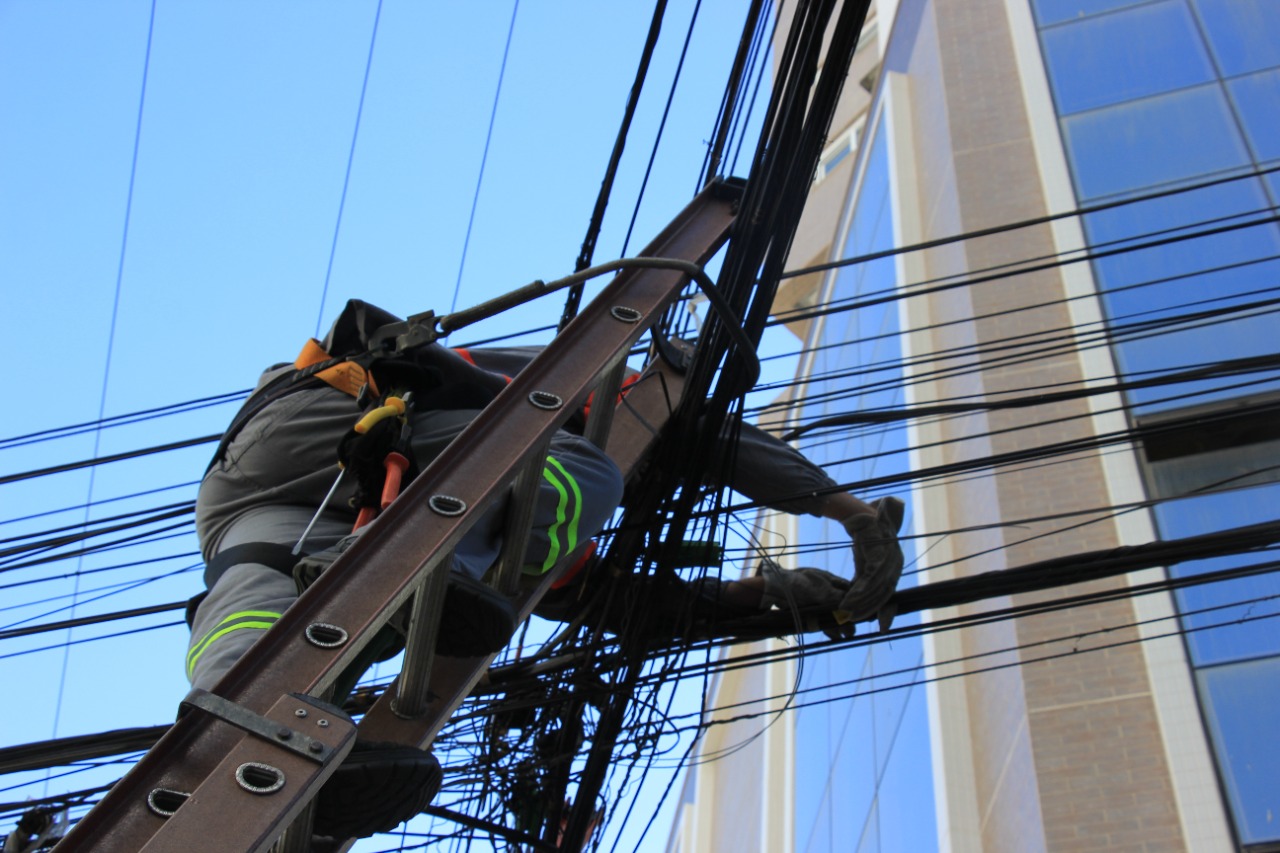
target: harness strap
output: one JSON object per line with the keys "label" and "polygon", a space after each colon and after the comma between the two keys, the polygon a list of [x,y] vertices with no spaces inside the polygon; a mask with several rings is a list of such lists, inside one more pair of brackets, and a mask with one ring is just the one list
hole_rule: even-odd
{"label": "harness strap", "polygon": [[[371,393],[375,396],[380,395],[372,376],[365,368],[352,361],[345,361],[313,374],[319,379],[337,390],[354,397],[358,397],[361,388],[367,384]],[[302,370],[325,361],[330,361],[332,357],[315,338],[311,338],[306,343],[293,364],[296,370]]]}
{"label": "harness strap", "polygon": [[226,571],[236,565],[247,563],[261,564],[292,577],[294,565],[303,557],[309,555],[305,551],[295,556],[290,546],[266,542],[251,542],[225,549],[213,557],[206,565],[204,576],[206,588],[188,601],[185,610],[185,621],[190,628],[194,626],[195,613],[217,581]]}
{"label": "harness strap", "polygon": [[290,545],[266,542],[250,542],[224,549],[206,564],[204,577],[207,588],[212,588],[219,578],[229,569],[236,565],[247,563],[261,564],[292,577],[293,567],[306,553],[294,554]]}
{"label": "harness strap", "polygon": [[281,373],[253,392],[236,414],[222,436],[207,469],[206,474],[223,460],[229,446],[246,424],[269,404],[297,391],[316,387],[323,382],[343,393],[357,398],[361,386],[367,382],[371,391],[376,392],[371,374],[355,362],[345,361],[313,373],[307,372],[308,368],[332,359],[319,342],[309,339],[293,364],[293,370],[287,370],[288,364],[280,365]]}

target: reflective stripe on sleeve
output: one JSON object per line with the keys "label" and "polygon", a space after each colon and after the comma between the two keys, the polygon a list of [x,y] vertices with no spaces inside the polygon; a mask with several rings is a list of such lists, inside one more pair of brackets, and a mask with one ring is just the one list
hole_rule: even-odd
{"label": "reflective stripe on sleeve", "polygon": [[264,630],[269,628],[281,617],[280,613],[269,611],[241,611],[227,616],[205,635],[199,642],[192,646],[187,657],[187,673],[190,677],[197,662],[210,645],[222,637],[232,632],[243,629],[253,629]]}

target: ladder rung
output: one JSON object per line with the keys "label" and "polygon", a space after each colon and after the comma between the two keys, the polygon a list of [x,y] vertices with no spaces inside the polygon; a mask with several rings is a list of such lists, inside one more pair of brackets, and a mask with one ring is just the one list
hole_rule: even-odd
{"label": "ladder rung", "polygon": [[428,705],[430,679],[445,594],[447,589],[449,570],[453,563],[451,551],[422,581],[412,600],[401,676],[396,682],[396,694],[392,708],[397,714],[406,718],[415,718],[423,714]]}
{"label": "ladder rung", "polygon": [[545,444],[532,453],[515,479],[503,529],[503,545],[496,568],[493,573],[493,585],[501,594],[513,596],[518,588],[531,531],[536,495],[541,483],[549,445]]}

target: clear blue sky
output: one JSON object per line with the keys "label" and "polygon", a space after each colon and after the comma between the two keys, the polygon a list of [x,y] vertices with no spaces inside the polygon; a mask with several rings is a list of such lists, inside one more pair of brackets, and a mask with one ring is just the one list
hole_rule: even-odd
{"label": "clear blue sky", "polygon": [[[8,395],[0,410],[0,439],[247,388],[266,364],[287,359],[352,296],[404,313],[448,310],[460,280],[459,308],[573,269],[653,11],[650,3],[525,0],[518,7],[496,115],[492,111],[513,11],[512,2],[157,0],[117,0],[0,0],[0,281]],[[0,679],[24,698],[0,703],[0,746],[169,720],[187,687],[182,672],[186,628],[169,628],[57,650],[12,655],[67,639],[62,632],[0,643]],[[642,245],[693,195],[747,4],[705,0],[629,251]],[[158,564],[0,589],[0,629],[186,598],[199,589],[190,534],[140,549],[97,555],[78,564],[85,571],[148,555],[172,557]],[[211,451],[205,447],[0,486],[0,538],[85,520],[83,508],[13,524],[18,517],[196,481]],[[694,3],[673,0],[595,259],[618,257]],[[0,447],[1,475],[219,432],[235,407],[226,405],[53,441]],[[476,330],[475,337],[555,322],[562,302],[553,299]],[[137,500],[107,503],[90,511],[93,518],[194,497],[187,486]],[[0,574],[0,586],[72,573],[75,561]],[[172,620],[169,614],[132,623],[77,630],[72,640]],[[177,576],[130,590],[106,587],[166,572]],[[95,783],[72,777],[48,783],[50,794]],[[39,786],[0,792],[0,802],[42,794]],[[476,191],[492,113],[495,119],[482,182]]]}

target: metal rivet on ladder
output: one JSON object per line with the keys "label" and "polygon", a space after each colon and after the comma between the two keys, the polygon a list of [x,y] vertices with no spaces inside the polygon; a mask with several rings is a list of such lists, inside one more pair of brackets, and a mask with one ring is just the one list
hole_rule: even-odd
{"label": "metal rivet on ladder", "polygon": [[285,777],[282,771],[273,766],[257,762],[248,762],[239,766],[236,771],[235,776],[237,783],[247,791],[257,794],[270,794],[279,790],[285,785]]}
{"label": "metal rivet on ladder", "polygon": [[186,801],[190,797],[190,793],[163,788],[157,788],[148,793],[147,804],[151,811],[159,816],[167,818],[173,815]]}
{"label": "metal rivet on ladder", "polygon": [[531,393],[528,398],[533,405],[539,408],[547,410],[555,410],[561,408],[564,404],[563,398],[553,393],[539,390]]}
{"label": "metal rivet on ladder", "polygon": [[619,321],[631,324],[638,323],[642,316],[642,313],[636,309],[626,306],[613,306],[610,310],[611,315]]}
{"label": "metal rivet on ladder", "polygon": [[464,500],[448,495],[438,494],[431,496],[428,500],[429,507],[438,514],[451,517],[460,515],[468,508]]}
{"label": "metal rivet on ladder", "polygon": [[326,623],[313,623],[306,628],[305,633],[306,639],[314,645],[323,648],[338,648],[347,642],[348,636],[347,632],[341,627]]}

